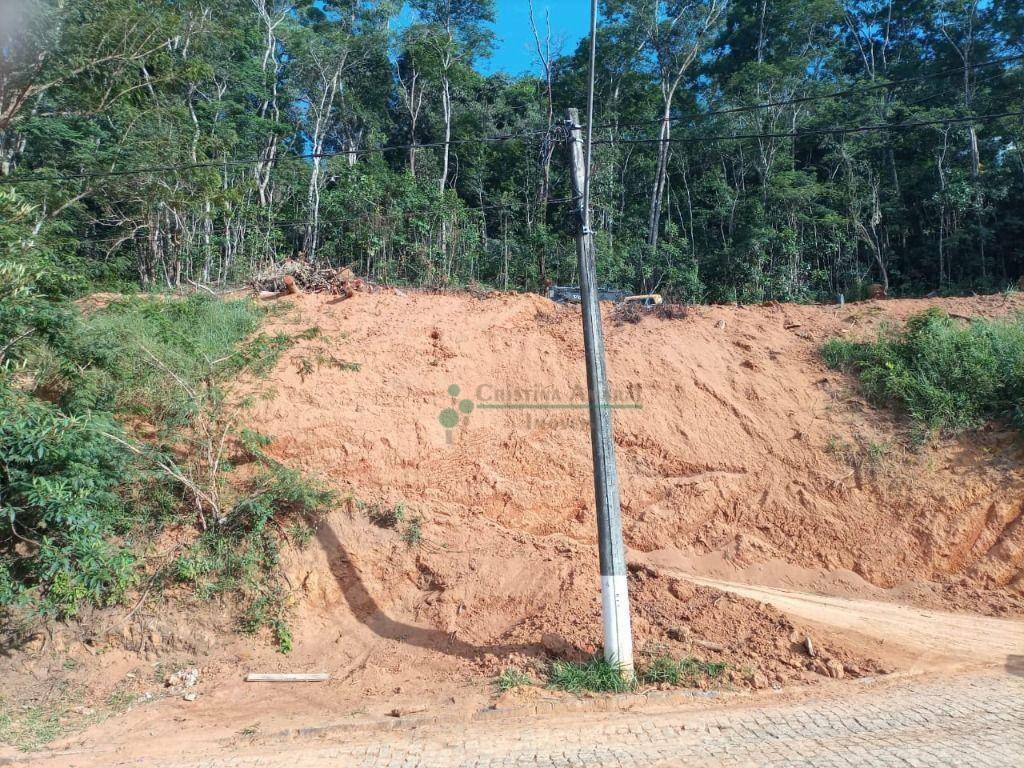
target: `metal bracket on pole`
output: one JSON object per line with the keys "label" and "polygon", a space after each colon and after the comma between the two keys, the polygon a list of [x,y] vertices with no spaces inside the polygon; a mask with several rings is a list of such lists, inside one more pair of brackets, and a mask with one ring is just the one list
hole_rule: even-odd
{"label": "metal bracket on pole", "polygon": [[634,675],[632,643],[625,551],[622,535],[620,500],[614,445],[602,323],[598,298],[593,233],[588,225],[589,217],[584,209],[585,159],[577,109],[570,109],[567,114],[571,175],[577,212],[581,223],[577,237],[591,435],[597,508],[605,659],[619,666],[624,677],[631,680]]}

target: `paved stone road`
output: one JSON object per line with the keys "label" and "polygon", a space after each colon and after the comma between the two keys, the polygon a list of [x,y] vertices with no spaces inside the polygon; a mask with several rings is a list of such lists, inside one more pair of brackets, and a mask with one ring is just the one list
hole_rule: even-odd
{"label": "paved stone road", "polygon": [[177,768],[421,768],[540,766],[606,766],[647,768],[651,766],[804,766],[817,768],[863,766],[963,766],[1024,768],[1024,677],[994,673],[978,677],[911,682],[898,687],[855,687],[845,695],[791,704],[665,713],[593,713],[511,721],[496,717],[461,725],[336,735],[337,743],[302,741],[191,761],[132,764]]}

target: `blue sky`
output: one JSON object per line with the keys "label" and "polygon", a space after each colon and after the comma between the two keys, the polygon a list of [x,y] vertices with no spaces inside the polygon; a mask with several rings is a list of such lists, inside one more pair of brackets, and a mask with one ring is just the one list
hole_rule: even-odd
{"label": "blue sky", "polygon": [[[534,41],[530,26],[528,0],[496,0],[495,46],[492,58],[478,63],[479,69],[486,74],[503,71],[514,75],[538,71]],[[543,34],[545,10],[550,13],[553,50],[557,56],[561,44],[561,53],[569,54],[574,50],[580,39],[588,34],[590,0],[534,0],[536,18]],[[408,19],[408,10],[404,10],[399,19],[399,24]]]}

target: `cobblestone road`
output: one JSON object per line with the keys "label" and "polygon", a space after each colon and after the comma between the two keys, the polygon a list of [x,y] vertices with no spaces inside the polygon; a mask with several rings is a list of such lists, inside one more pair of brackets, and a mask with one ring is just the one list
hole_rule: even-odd
{"label": "cobblestone road", "polygon": [[1024,767],[1024,677],[994,673],[979,677],[911,682],[895,688],[851,688],[847,696],[802,701],[797,704],[771,704],[714,711],[654,713],[591,713],[511,721],[496,717],[455,726],[434,725],[417,729],[335,735],[336,743],[298,742],[197,760],[132,764],[177,768],[422,768],[536,766],[766,766],[935,766]]}

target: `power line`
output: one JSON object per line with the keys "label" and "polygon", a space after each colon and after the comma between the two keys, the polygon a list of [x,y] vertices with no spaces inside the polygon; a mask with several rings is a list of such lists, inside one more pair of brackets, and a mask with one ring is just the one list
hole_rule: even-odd
{"label": "power line", "polygon": [[[666,118],[671,122],[754,111],[781,106],[787,106],[827,99],[840,98],[894,88],[911,83],[963,74],[963,67],[930,74],[901,79],[873,85],[750,105],[745,105]],[[262,157],[244,159],[211,161],[169,165],[147,166],[125,169],[0,178],[0,184],[10,185],[20,183],[67,181],[140,175],[152,173],[173,173],[181,171],[232,166],[248,166],[267,161]],[[276,165],[281,159],[322,159],[340,156],[362,156],[389,151],[443,148],[446,142],[427,142],[382,145],[368,148],[340,150],[327,152],[288,154],[276,157],[269,162]],[[503,142],[534,137],[548,133],[546,128],[523,132],[450,140],[449,145]],[[594,129],[643,127],[662,123],[663,119],[625,123],[606,123],[592,126]],[[1024,59],[1023,54],[994,59],[971,65],[967,69],[976,69]],[[592,106],[588,99],[588,114],[587,129],[589,134],[593,123]],[[625,143],[643,143],[637,140],[619,140]],[[610,143],[607,139],[594,143]]]}
{"label": "power line", "polygon": [[[154,166],[75,173],[0,178],[0,184],[8,184],[55,181],[66,181],[134,175],[143,175],[149,173],[167,173],[208,168],[221,168],[227,166],[247,166],[268,161],[263,158],[256,157],[247,159],[211,161],[170,165]],[[321,159],[342,156],[360,156],[388,151],[441,148],[445,146],[445,142],[428,142],[384,145],[370,148],[338,150],[329,152],[289,154],[275,157],[270,163],[275,164],[282,159]],[[451,140],[448,146],[455,145],[502,142],[533,137],[547,133],[546,128],[512,134],[506,134]]]}
{"label": "power line", "polygon": [[867,125],[823,128],[812,128],[788,132],[770,132],[722,135],[703,135],[698,137],[662,139],[658,138],[627,138],[596,140],[594,144],[657,144],[663,142],[685,144],[719,141],[777,138],[798,138],[809,135],[838,135],[876,131],[898,130],[939,125],[950,125],[1024,116],[1024,110],[1014,112],[993,113],[968,117],[952,117],[921,121],[910,121],[899,123],[883,123]]}
{"label": "power line", "polygon": [[[59,235],[52,237],[52,239],[98,243],[137,242],[140,230],[147,230],[151,228],[148,224],[137,225],[131,235],[107,235],[100,237],[85,235]],[[515,210],[530,203],[524,201],[515,203],[495,203],[475,206],[465,205],[463,210],[467,212],[480,212],[490,210]],[[312,223],[309,219],[273,219],[269,223],[273,227],[307,226]],[[353,223],[353,217],[343,219],[337,218],[322,218],[317,222],[321,225],[340,224],[349,224]],[[559,204],[573,202],[577,199],[569,196],[561,198],[551,198],[546,201],[547,204]],[[219,228],[208,233],[215,238],[227,234],[226,230]],[[268,222],[264,219],[257,218],[249,223],[257,227]],[[207,233],[198,229],[195,234],[199,237]],[[51,239],[40,235],[40,239]]]}
{"label": "power line", "polygon": [[[677,122],[691,119],[733,114],[785,106],[789,106],[823,100],[853,96],[899,87],[911,83],[962,75],[965,68],[959,67],[925,75],[905,78],[872,85],[845,89],[822,94],[802,96],[775,101],[752,104],[675,116],[666,119],[670,122]],[[606,123],[595,126],[597,129],[612,128],[620,129],[624,128],[645,127],[649,125],[662,123],[665,118],[627,123]],[[967,66],[972,70],[1024,59],[1024,54],[998,58]]]}

